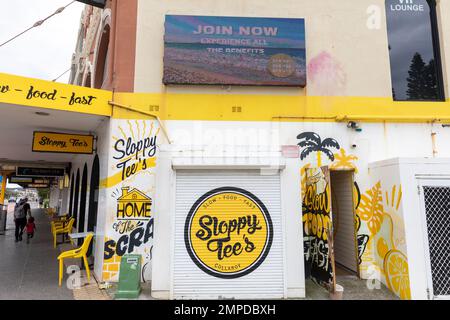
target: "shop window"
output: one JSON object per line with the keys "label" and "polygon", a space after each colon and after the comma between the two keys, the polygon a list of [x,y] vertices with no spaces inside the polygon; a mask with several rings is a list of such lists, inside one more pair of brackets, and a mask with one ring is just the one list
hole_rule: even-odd
{"label": "shop window", "polygon": [[390,59],[393,97],[396,101],[445,101],[441,61],[435,0],[386,0],[386,12]]}
{"label": "shop window", "polygon": [[97,58],[96,62],[95,69],[94,88],[102,88],[103,84],[107,77],[108,55],[109,57],[108,50],[110,34],[110,29],[109,25],[106,25],[102,32],[101,39],[98,47]]}

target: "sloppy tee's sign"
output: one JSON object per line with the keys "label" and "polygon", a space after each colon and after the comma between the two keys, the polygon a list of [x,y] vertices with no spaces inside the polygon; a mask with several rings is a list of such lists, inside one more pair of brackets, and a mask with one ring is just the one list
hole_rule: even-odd
{"label": "sloppy tee's sign", "polygon": [[232,187],[225,187],[212,190],[198,199],[189,212],[185,224],[185,242],[186,248],[192,260],[201,270],[215,277],[228,279],[241,277],[250,273],[257,269],[265,259],[270,250],[273,238],[273,225],[268,211],[262,202],[253,194],[245,190]]}
{"label": "sloppy tee's sign", "polygon": [[33,146],[32,151],[35,152],[67,153],[80,154],[92,154],[94,150],[94,136],[92,135],[69,134],[49,132],[39,132],[35,131],[33,135]]}

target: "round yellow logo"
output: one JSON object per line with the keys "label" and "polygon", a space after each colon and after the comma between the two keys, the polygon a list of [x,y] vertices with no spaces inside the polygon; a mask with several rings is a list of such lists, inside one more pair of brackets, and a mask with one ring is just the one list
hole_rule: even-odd
{"label": "round yellow logo", "polygon": [[190,257],[198,267],[208,274],[221,278],[237,278],[248,274],[253,271],[264,261],[271,247],[273,236],[273,228],[271,218],[264,204],[253,194],[245,190],[232,187],[223,187],[211,191],[200,197],[192,207],[186,219],[185,228],[185,244]]}
{"label": "round yellow logo", "polygon": [[296,68],[296,64],[294,60],[291,56],[284,54],[274,54],[270,59],[267,67],[270,73],[275,77],[282,78],[286,78],[292,76],[295,72]]}

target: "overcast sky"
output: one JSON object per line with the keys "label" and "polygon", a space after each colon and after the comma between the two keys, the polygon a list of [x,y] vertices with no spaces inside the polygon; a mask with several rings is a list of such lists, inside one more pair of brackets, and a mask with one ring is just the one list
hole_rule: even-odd
{"label": "overcast sky", "polygon": [[[78,2],[74,2],[61,13],[54,16],[45,22],[40,27],[34,28],[18,38],[0,48],[0,72],[48,80],[52,80],[70,68],[72,54],[75,47],[79,28],[81,13],[85,4]],[[37,21],[43,19],[61,7],[67,5],[72,0],[0,0],[0,44],[31,26]],[[57,81],[61,82],[68,82],[69,72]]]}

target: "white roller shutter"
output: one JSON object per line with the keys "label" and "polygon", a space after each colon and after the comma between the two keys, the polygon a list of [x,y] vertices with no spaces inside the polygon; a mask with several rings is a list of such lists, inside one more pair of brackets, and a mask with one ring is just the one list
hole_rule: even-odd
{"label": "white roller shutter", "polygon": [[337,172],[332,172],[331,179],[332,194],[334,197],[332,211],[334,223],[335,233],[334,243],[335,261],[343,266],[356,273],[357,271],[357,262],[355,232],[355,224],[353,206],[353,174],[350,172]]}
{"label": "white roller shutter", "polygon": [[[240,299],[251,298],[284,298],[284,278],[282,228],[281,210],[280,175],[260,175],[260,171],[216,171],[178,170],[176,181],[175,238],[173,269],[172,279],[173,283],[172,292],[174,299],[203,299],[236,298]],[[252,272],[242,277],[231,279],[224,279],[209,275],[200,269],[192,260],[187,251],[184,240],[184,229],[186,218],[193,204],[204,194],[214,189],[222,187],[232,187],[239,188],[249,191],[261,200],[268,210],[273,223],[273,241],[269,252],[263,263]]]}

